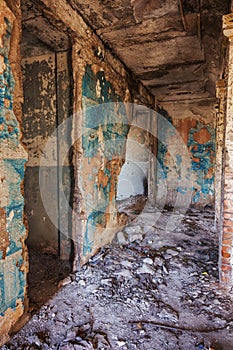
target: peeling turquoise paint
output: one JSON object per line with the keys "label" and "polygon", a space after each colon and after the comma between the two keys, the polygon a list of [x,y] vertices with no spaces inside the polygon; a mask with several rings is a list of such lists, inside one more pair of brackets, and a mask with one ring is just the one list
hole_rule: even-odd
{"label": "peeling turquoise paint", "polygon": [[[82,84],[82,101],[84,110],[83,127],[85,131],[82,137],[82,144],[84,152],[83,157],[88,159],[89,164],[96,160],[97,165],[94,164],[89,173],[93,176],[89,175],[87,179],[90,183],[88,190],[88,202],[93,204],[93,209],[86,205],[87,219],[83,243],[83,254],[91,253],[93,248],[96,230],[97,226],[106,227],[106,212],[110,202],[110,193],[114,183],[113,189],[116,194],[117,180],[114,174],[118,170],[111,171],[114,159],[120,159],[124,157],[126,139],[129,129],[125,110],[120,103],[118,106],[117,102],[121,102],[121,98],[116,94],[113,86],[106,78],[104,71],[100,71],[95,74],[92,69],[91,65],[87,65],[84,73]],[[99,164],[104,161],[105,165],[102,169],[102,176],[106,179],[106,184],[96,182],[100,166]],[[115,197],[111,201],[115,201]]]}
{"label": "peeling turquoise paint", "polygon": [[[4,316],[5,311],[9,308],[15,310],[18,300],[24,300],[24,289],[26,285],[25,273],[21,271],[17,266],[21,266],[23,263],[22,257],[18,253],[17,257],[12,258],[5,266],[0,265],[0,316]],[[10,268],[7,274],[5,270],[6,266]],[[14,294],[10,291],[13,290]]]}
{"label": "peeling turquoise paint", "polygon": [[85,257],[87,253],[91,253],[93,245],[94,245],[94,239],[96,228],[96,227],[98,224],[103,225],[105,225],[105,216],[103,212],[101,211],[95,211],[97,212],[92,212],[88,217],[86,225],[86,228],[84,236],[83,253]]}
{"label": "peeling turquoise paint", "polygon": [[[163,122],[163,118],[158,118],[157,121],[158,125],[157,127],[158,133],[157,137],[158,141],[158,146],[157,159],[160,165],[160,166],[157,170],[157,177],[159,181],[164,180],[168,178],[169,167],[165,165],[166,153],[167,155],[168,150],[167,139],[168,141],[169,137],[174,136],[173,128],[168,130],[166,125]],[[172,123],[172,119],[164,109],[160,109],[158,112],[171,123]]]}
{"label": "peeling turquoise paint", "polygon": [[[187,171],[186,179],[191,179],[192,174],[194,179],[192,203],[197,204],[202,203],[209,204],[204,200],[208,201],[212,198],[214,198],[214,172],[215,146],[215,131],[213,125],[206,125],[196,120],[195,127],[189,129],[187,134],[188,141],[187,146],[187,150],[190,154],[191,158],[191,167]],[[158,150],[157,159],[160,164],[160,168],[157,169],[157,176],[158,182],[177,183],[181,178],[180,173],[185,165],[183,162],[182,150],[177,152],[175,158],[168,160],[167,156],[169,152],[169,141],[176,133],[175,129],[171,128],[168,129],[166,123],[163,123],[163,118],[158,118]],[[196,142],[194,135],[200,132],[203,129],[207,129],[210,139],[207,141]],[[164,109],[158,112],[172,124],[173,124],[172,118],[167,113]],[[176,193],[186,194],[187,190],[185,187],[177,186]],[[176,173],[176,178],[174,178],[174,173]]]}
{"label": "peeling turquoise paint", "polygon": [[21,191],[21,183],[24,177],[24,169],[27,159],[21,148],[18,152],[20,145],[20,139],[19,124],[13,112],[13,103],[15,83],[9,60],[10,40],[12,25],[8,19],[4,18],[6,25],[6,31],[3,37],[3,47],[0,48],[0,54],[4,60],[3,71],[0,75],[0,148],[7,151],[9,155],[5,155],[2,150],[0,161],[1,176],[3,177],[2,189],[3,193],[1,200],[3,210],[6,216],[6,230],[9,237],[9,246],[7,247],[5,259],[0,250],[0,314],[2,317],[8,308],[15,309],[19,300],[24,301],[24,293],[26,282],[26,274],[20,269],[24,263],[22,256],[22,239],[25,234],[25,227],[23,223],[24,201]]}
{"label": "peeling turquoise paint", "polygon": [[[214,196],[214,171],[212,171],[214,168],[213,160],[215,157],[215,131],[213,127],[209,125],[205,125],[199,122],[198,121],[195,128],[190,129],[188,144],[189,149],[193,157],[193,158],[201,160],[197,162],[192,161],[192,170],[197,174],[197,178],[196,182],[198,190],[194,187],[195,194],[193,197],[193,202],[197,204],[201,196],[205,198],[208,194]],[[210,137],[209,141],[203,144],[198,143],[194,139],[194,134],[200,132],[204,127],[208,130]],[[210,178],[208,176],[211,170]]]}

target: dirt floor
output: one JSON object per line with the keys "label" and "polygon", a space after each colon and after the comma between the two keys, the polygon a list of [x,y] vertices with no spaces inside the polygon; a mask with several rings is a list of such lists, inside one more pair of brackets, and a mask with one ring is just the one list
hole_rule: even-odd
{"label": "dirt floor", "polygon": [[[72,274],[62,282],[63,286],[54,297],[37,312],[19,333],[14,336],[9,343],[1,348],[2,350],[13,349],[54,349],[65,350],[98,349],[173,350],[213,349],[233,350],[233,309],[232,294],[228,291],[218,288],[218,240],[214,228],[214,213],[208,209],[202,212],[192,209],[184,216],[178,212],[144,209],[140,215],[136,216],[131,212],[134,219],[126,230],[118,234],[112,246],[103,248],[82,270]],[[175,231],[171,229],[175,222],[179,224]]]}
{"label": "dirt floor", "polygon": [[28,277],[28,285],[29,307],[29,311],[32,315],[42,307],[59,289],[59,281],[60,281],[69,275],[72,270],[71,262],[67,261],[63,261],[59,259],[57,255],[41,251],[29,247],[29,262],[30,267]]}

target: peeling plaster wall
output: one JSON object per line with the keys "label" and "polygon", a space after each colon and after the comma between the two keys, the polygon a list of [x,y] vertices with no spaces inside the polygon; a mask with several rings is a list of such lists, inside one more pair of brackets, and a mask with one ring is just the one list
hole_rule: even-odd
{"label": "peeling plaster wall", "polygon": [[[66,222],[67,232],[70,230],[71,222],[71,217],[67,217],[66,212],[62,213],[62,204],[59,197],[58,184],[63,185],[69,198],[71,187],[71,180],[72,168],[71,170],[69,159],[66,159],[64,166],[60,163],[61,136],[56,131],[57,127],[72,114],[72,100],[71,96],[73,92],[72,85],[71,58],[71,52],[56,53],[52,51],[45,53],[42,46],[42,55],[27,57],[22,60],[24,93],[25,97],[23,107],[23,142],[27,147],[29,154],[29,159],[25,174],[25,206],[29,228],[29,236],[27,242],[30,246],[45,250],[56,254],[60,249],[62,258],[67,259],[69,258],[71,248],[69,240],[65,237],[60,237],[58,232],[60,224],[59,220]],[[41,165],[41,155],[49,139],[53,139],[53,153],[52,160],[48,166]],[[44,207],[41,192],[46,193],[46,198],[49,202],[49,206],[54,209],[48,214]],[[46,178],[53,178],[53,183],[51,187],[47,185]],[[58,177],[60,173],[60,167],[62,167],[63,174],[63,181]],[[71,138],[71,131],[64,140],[68,143]],[[60,247],[58,245],[61,238]]]}
{"label": "peeling plaster wall", "polygon": [[[160,165],[157,169],[158,187],[158,192],[160,196],[157,201],[170,205],[174,205],[178,193],[184,194],[184,205],[186,204],[187,182],[193,181],[192,188],[192,199],[191,203],[196,206],[214,206],[214,179],[215,157],[215,127],[213,119],[205,120],[196,116],[196,118],[176,118],[169,115],[165,110],[161,109],[159,112],[173,125],[176,131],[167,130],[163,123],[162,118],[158,125],[158,153],[157,158]],[[191,159],[190,168],[186,165],[183,159],[182,148],[177,147],[175,158],[171,156],[169,150],[174,149],[173,137],[176,137],[176,132],[181,136],[183,145],[185,146]],[[180,176],[179,169],[185,174],[186,183],[179,183]],[[159,189],[164,188],[167,190],[164,197],[164,192]]]}
{"label": "peeling plaster wall", "polygon": [[[86,199],[84,205],[87,218],[83,244],[83,254],[85,258],[88,253],[92,253],[94,246],[104,239],[102,230],[109,227],[110,229],[117,225],[117,216],[115,204],[115,200],[118,176],[122,165],[124,161],[126,137],[129,129],[126,112],[117,102],[121,102],[121,98],[117,95],[113,86],[106,78],[104,71],[98,70],[95,74],[90,65],[86,65],[82,86],[82,100],[84,111],[83,126],[86,131],[82,136],[83,158],[81,162],[81,171],[82,175],[79,182]],[[95,113],[89,108],[96,104],[101,104],[103,108],[99,112]],[[114,102],[114,106],[104,105],[109,102]]]}
{"label": "peeling plaster wall", "polygon": [[[73,198],[73,226],[67,227],[72,236],[76,257],[74,264],[75,270],[102,246],[112,240],[117,229],[126,222],[124,215],[118,215],[115,202],[118,177],[125,159],[125,146],[131,115],[129,110],[124,106],[120,106],[120,102],[132,102],[137,101],[153,108],[155,104],[154,97],[148,93],[141,83],[135,81],[133,76],[117,58],[112,55],[76,12],[64,0],[42,0],[40,4],[49,21],[71,35],[73,44],[72,59],[74,90],[74,112],[78,113],[83,109],[85,113],[77,114],[73,119],[72,137],[73,143],[73,175],[75,180]],[[23,304],[25,295],[27,263],[24,241],[26,232],[23,223],[23,211],[24,201],[22,196],[24,171],[27,155],[20,143],[19,125],[12,111],[12,105],[14,90],[14,81],[8,59],[9,37],[9,25],[15,18],[1,1],[1,16],[9,18],[7,26],[3,19],[0,23],[5,23],[1,29],[5,35],[1,53],[3,71],[2,84],[1,122],[2,127],[1,150],[2,163],[1,170],[1,234],[4,238],[2,246],[1,281],[1,310],[4,317],[0,319],[1,331],[4,335],[1,339],[2,343],[7,340],[8,331],[23,312]],[[20,76],[18,36],[21,32],[20,13],[16,12],[18,27],[11,45],[17,46],[17,57],[12,66],[17,73],[15,78],[18,88],[16,97],[20,99],[13,102],[24,130],[23,141],[29,152],[29,161],[27,165],[25,177],[26,183],[25,187],[26,207],[30,228],[40,229],[41,234],[44,229],[48,230],[47,217],[43,215],[38,186],[38,168],[43,147],[54,129],[54,115],[56,115],[56,126],[70,113],[72,103],[67,104],[62,98],[67,95],[64,89],[64,81],[70,81],[66,74],[61,53],[47,52],[43,49],[40,56],[39,48],[29,50],[23,61],[25,98],[23,120],[21,120],[22,87],[17,80]],[[89,115],[87,108],[91,105],[103,106],[105,102],[113,102],[112,108],[105,110],[97,116]],[[56,174],[51,170],[59,165],[59,143],[57,152],[48,175],[56,184]],[[20,12],[20,4],[12,0],[7,1]],[[84,129],[88,134],[82,133],[82,137],[76,138],[76,134]],[[70,218],[64,217],[58,213],[58,217],[68,223]],[[58,202],[59,207],[59,199],[55,194],[53,203]],[[69,159],[65,166],[70,169]],[[69,86],[71,96],[73,87]],[[44,243],[48,243],[48,234]],[[56,136],[53,143],[57,144]],[[54,53],[56,57],[54,68]],[[93,131],[93,121],[96,125]],[[38,216],[35,220],[35,211]],[[54,89],[54,76],[56,81]]]}
{"label": "peeling plaster wall", "polygon": [[25,298],[26,286],[26,276],[28,268],[27,261],[27,252],[24,243],[26,235],[26,230],[24,224],[24,202],[22,192],[22,182],[24,175],[24,169],[27,159],[27,155],[21,144],[20,139],[19,121],[21,118],[21,110],[22,94],[20,78],[20,68],[19,64],[20,60],[19,51],[20,23],[20,11],[17,0],[16,2],[7,1],[12,10],[2,0],[0,3],[0,152],[0,243],[0,344],[3,344],[8,338],[8,333],[11,328],[22,315],[27,301]]}
{"label": "peeling plaster wall", "polygon": [[[84,135],[77,140],[74,147],[75,183],[74,206],[74,242],[78,242],[79,260],[75,260],[75,267],[83,263],[103,245],[111,242],[115,233],[125,222],[125,217],[117,215],[116,200],[118,178],[125,160],[125,146],[131,120],[131,112],[118,103],[123,102],[132,102],[136,96],[140,95],[140,87],[125,70],[119,61],[118,61],[106,51],[100,41],[91,33],[83,41],[77,40],[73,48],[73,61],[75,88],[75,102],[77,111],[83,108],[84,112],[78,115],[74,122],[74,140],[75,138],[75,130],[85,130]],[[154,106],[153,98],[144,90],[141,99],[149,105]],[[98,107],[97,113],[87,109],[91,106],[102,106],[102,110]],[[113,102],[110,108],[105,106],[108,102]]]}
{"label": "peeling plaster wall", "polygon": [[[79,113],[87,103],[101,104],[108,101],[114,101],[117,110],[117,101],[130,102],[136,101],[152,108],[155,108],[155,99],[140,82],[136,82],[133,75],[125,67],[108,49],[104,48],[102,42],[83,20],[81,16],[65,0],[41,0],[39,5],[49,22],[60,30],[69,34],[72,40],[73,46],[72,60],[74,87],[74,113]],[[114,131],[109,130],[109,134],[119,134],[120,142],[119,152],[115,152],[115,158],[108,163],[106,156],[104,170],[99,160],[102,156],[97,151],[96,163],[97,173],[93,175],[88,162],[94,167],[95,159],[86,155],[90,148],[87,140],[76,136],[88,121],[88,117],[77,114],[73,121],[72,133],[73,147],[74,182],[73,201],[72,238],[75,250],[74,270],[82,264],[103,245],[111,241],[117,228],[126,220],[117,215],[115,209],[116,181],[124,161],[122,159],[123,153],[123,141],[126,137],[126,128],[118,125]],[[93,196],[97,194],[101,197],[107,190],[106,185],[110,191],[105,206],[106,210],[101,217],[88,209],[88,192]],[[97,101],[94,97],[85,96],[84,85],[88,68],[92,79],[87,79],[86,85],[98,91]],[[94,137],[98,146],[102,150],[101,130],[97,130],[98,136]],[[129,111],[118,111],[120,120],[124,119]],[[95,175],[92,179],[88,180],[87,173],[84,165],[86,161],[90,176]],[[105,86],[109,86],[112,93],[106,92]],[[87,224],[93,222],[90,229]],[[105,119],[104,114],[100,124]],[[84,184],[89,181],[89,187]],[[114,148],[110,147],[110,154]],[[94,177],[98,178],[97,183]],[[104,83],[105,87],[100,84]]]}
{"label": "peeling plaster wall", "polygon": [[[56,96],[55,73],[55,54],[50,54],[27,58],[22,60],[24,94],[23,115],[23,142],[27,147],[29,154],[29,160],[26,168],[25,177],[25,207],[29,228],[29,235],[27,241],[29,245],[39,248],[45,248],[56,253],[58,244],[58,234],[57,229],[50,220],[43,206],[40,194],[39,179],[39,171],[47,171],[48,175],[53,177],[56,182],[57,176],[56,163],[52,168],[40,169],[41,154],[49,136],[51,136],[56,127]],[[54,197],[53,201],[55,213],[57,217],[57,193],[49,194]],[[56,159],[58,154],[55,154]]]}

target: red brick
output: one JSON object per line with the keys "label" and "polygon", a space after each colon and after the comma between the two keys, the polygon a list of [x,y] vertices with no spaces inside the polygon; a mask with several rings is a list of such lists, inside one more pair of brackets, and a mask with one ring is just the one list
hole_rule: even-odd
{"label": "red brick", "polygon": [[232,246],[232,239],[227,239],[229,240],[224,239],[222,242],[222,245],[228,246]]}
{"label": "red brick", "polygon": [[232,232],[233,234],[233,227],[224,227],[223,231],[224,229],[224,232],[231,233]]}
{"label": "red brick", "polygon": [[223,251],[222,249],[222,256],[225,258],[230,258],[231,256],[231,254]]}
{"label": "red brick", "polygon": [[229,265],[231,263],[231,259],[229,258],[223,258],[223,256],[221,260],[222,264]]}
{"label": "red brick", "polygon": [[229,220],[224,220],[224,227],[232,227],[233,225],[233,221]]}
{"label": "red brick", "polygon": [[224,284],[229,284],[230,282],[230,278],[225,276],[222,276],[221,278],[221,282]]}
{"label": "red brick", "polygon": [[224,213],[224,215],[223,215],[225,219],[232,219],[233,221],[233,213]]}
{"label": "red brick", "polygon": [[222,267],[222,271],[231,271],[232,269],[232,267],[228,265],[223,265]]}
{"label": "red brick", "polygon": [[222,245],[222,251],[231,253],[232,251],[232,246],[226,245]]}
{"label": "red brick", "polygon": [[228,240],[229,239],[233,240],[233,234],[229,233],[225,233],[224,231],[222,239],[224,240]]}

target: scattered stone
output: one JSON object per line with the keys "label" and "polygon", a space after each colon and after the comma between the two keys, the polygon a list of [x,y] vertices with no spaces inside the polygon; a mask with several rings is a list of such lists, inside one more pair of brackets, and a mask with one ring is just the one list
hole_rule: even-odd
{"label": "scattered stone", "polygon": [[171,249],[167,249],[167,254],[172,255],[170,256],[175,256],[179,255],[179,252]]}
{"label": "scattered stone", "polygon": [[148,274],[153,275],[155,272],[155,270],[149,265],[145,263],[144,262],[143,266],[136,270],[136,273],[139,274]]}
{"label": "scattered stone", "polygon": [[153,265],[154,262],[153,261],[151,258],[147,258],[143,259],[143,262],[150,265]]}
{"label": "scattered stone", "polygon": [[132,268],[132,262],[131,262],[127,260],[123,260],[121,263],[121,265],[125,267]]}
{"label": "scattered stone", "polygon": [[117,233],[117,240],[120,245],[124,245],[128,242],[127,241],[123,232],[121,232],[121,231]]}
{"label": "scattered stone", "polygon": [[[32,349],[64,350],[103,349],[140,350],[151,349],[155,350],[168,349],[193,350],[203,345],[205,349],[217,349],[215,342],[221,344],[220,349],[229,350],[233,348],[232,320],[233,310],[233,299],[232,294],[218,289],[218,271],[211,268],[212,264],[207,264],[202,257],[205,251],[209,250],[209,261],[216,267],[218,263],[218,258],[216,254],[212,256],[210,252],[217,250],[218,240],[214,235],[210,235],[208,228],[213,226],[213,221],[204,219],[196,210],[194,218],[188,213],[189,225],[181,223],[178,231],[168,233],[164,230],[155,230],[160,239],[155,239],[155,232],[149,231],[142,242],[132,242],[127,245],[132,237],[143,236],[142,219],[145,225],[149,226],[153,217],[153,213],[146,214],[138,217],[138,224],[131,227],[127,234],[124,229],[116,235],[117,239],[124,237],[126,243],[104,248],[84,266],[81,270],[70,276],[70,282],[66,285],[44,306],[31,319],[20,332],[16,334],[2,350]],[[184,234],[190,230],[191,223],[199,217],[198,230],[194,232],[194,237],[188,236],[184,240]],[[169,218],[169,213],[165,212],[159,219],[156,225],[166,228],[166,223]],[[210,346],[214,338],[214,346]],[[137,230],[132,233],[133,227]],[[201,246],[197,241],[203,242]]]}
{"label": "scattered stone", "polygon": [[140,234],[132,234],[134,235],[130,235],[129,234],[128,239],[130,243],[134,242],[138,240],[141,241],[143,238],[144,237]]}
{"label": "scattered stone", "polygon": [[117,341],[117,345],[120,347],[124,346],[126,343],[125,341]]}
{"label": "scattered stone", "polygon": [[72,281],[71,277],[69,276],[64,279],[60,281],[59,280],[58,287],[60,288],[65,286],[71,283]]}
{"label": "scattered stone", "polygon": [[164,263],[164,261],[162,257],[156,257],[154,260],[154,265],[157,266],[162,266]]}
{"label": "scattered stone", "polygon": [[124,232],[128,235],[133,235],[140,234],[142,231],[141,226],[138,226],[134,225],[136,226],[128,225],[130,226],[126,226],[124,229]]}
{"label": "scattered stone", "polygon": [[132,275],[130,271],[128,270],[122,270],[118,272],[113,273],[116,275],[121,276],[128,278],[132,278]]}

